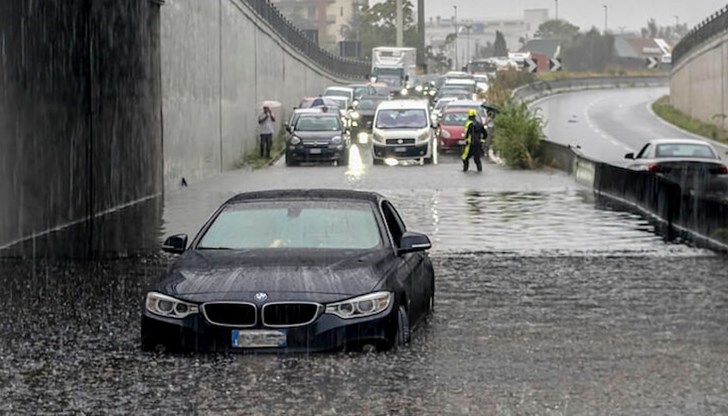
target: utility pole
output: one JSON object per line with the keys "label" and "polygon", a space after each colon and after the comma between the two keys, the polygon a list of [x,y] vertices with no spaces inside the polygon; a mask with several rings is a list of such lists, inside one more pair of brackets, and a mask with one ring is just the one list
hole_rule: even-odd
{"label": "utility pole", "polygon": [[396,0],[396,47],[403,47],[404,26],[403,9],[402,0]]}
{"label": "utility pole", "polygon": [[424,6],[425,0],[418,0],[417,5],[417,16],[418,20],[417,24],[418,40],[417,49],[418,65],[422,71],[427,71],[427,61],[425,51],[425,8]]}
{"label": "utility pole", "polygon": [[559,13],[558,4],[558,0],[554,0],[555,2],[555,20],[559,21]]}
{"label": "utility pole", "polygon": [[608,33],[607,32],[608,24],[608,6],[605,4],[603,4],[604,12],[604,34]]}
{"label": "utility pole", "polygon": [[455,60],[455,70],[459,70],[458,48],[458,37],[457,16],[457,6],[455,5],[453,6],[454,10],[454,16],[453,21],[455,38],[454,38]]}
{"label": "utility pole", "polygon": [[674,15],[675,21],[675,26],[678,27],[679,25],[679,17],[678,15]]}

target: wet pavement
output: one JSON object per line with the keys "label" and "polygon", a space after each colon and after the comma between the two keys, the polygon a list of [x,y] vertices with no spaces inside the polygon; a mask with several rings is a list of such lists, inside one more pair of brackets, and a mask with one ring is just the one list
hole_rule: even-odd
{"label": "wet pavement", "polygon": [[414,332],[412,345],[399,351],[375,354],[331,354],[292,356],[225,355],[155,355],[139,351],[140,306],[147,285],[158,277],[171,257],[155,255],[92,263],[0,259],[0,333],[0,414],[350,414],[437,415],[450,414],[555,415],[614,414],[728,415],[728,258],[680,244],[665,243],[640,216],[599,208],[588,191],[560,172],[513,172],[489,163],[483,175],[462,173],[456,157],[445,157],[435,166],[370,166],[363,151],[362,163],[349,167],[310,166],[233,172],[166,193],[163,233],[194,232],[220,202],[238,191],[289,187],[340,187],[377,190],[392,199],[410,229],[429,233],[435,245],[431,255],[436,270],[436,311],[429,322]]}

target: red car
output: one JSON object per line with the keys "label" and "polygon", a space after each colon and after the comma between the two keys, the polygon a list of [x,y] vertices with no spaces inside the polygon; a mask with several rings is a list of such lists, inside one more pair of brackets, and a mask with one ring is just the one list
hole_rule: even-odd
{"label": "red car", "polygon": [[443,112],[438,127],[437,136],[440,150],[444,151],[451,150],[458,150],[463,148],[465,144],[465,125],[468,119],[468,108],[457,108],[446,108]]}

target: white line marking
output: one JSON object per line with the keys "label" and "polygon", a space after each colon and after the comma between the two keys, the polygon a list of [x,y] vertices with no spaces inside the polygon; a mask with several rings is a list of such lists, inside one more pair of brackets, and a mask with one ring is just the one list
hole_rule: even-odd
{"label": "white line marking", "polygon": [[155,198],[161,197],[164,194],[160,192],[156,194],[138,199],[101,212],[99,212],[91,216],[86,216],[80,219],[67,223],[39,232],[14,240],[1,246],[0,245],[0,250],[3,250],[20,243],[37,238],[44,235],[59,231],[66,228],[85,222],[92,219],[101,217],[109,214],[132,206]]}

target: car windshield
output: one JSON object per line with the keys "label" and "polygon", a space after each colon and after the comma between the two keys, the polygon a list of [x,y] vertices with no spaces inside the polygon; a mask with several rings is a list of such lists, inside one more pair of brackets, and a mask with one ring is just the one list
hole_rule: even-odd
{"label": "car windshield", "polygon": [[353,94],[355,98],[357,98],[367,94],[369,91],[368,87],[364,86],[356,86],[358,87],[353,87]]}
{"label": "car windshield", "polygon": [[385,100],[363,99],[362,99],[357,106],[357,110],[375,110],[379,104]]}
{"label": "car windshield", "polygon": [[435,106],[435,109],[441,110],[442,109],[454,100],[440,99]]}
{"label": "car windshield", "polygon": [[456,112],[454,113],[446,113],[443,117],[441,124],[445,125],[456,126],[464,126],[468,119],[467,112]]}
{"label": "car windshield", "polygon": [[693,157],[698,158],[718,159],[715,153],[709,146],[706,145],[690,143],[672,143],[668,144],[661,144],[656,146],[656,158],[689,158]]}
{"label": "car windshield", "polygon": [[390,110],[382,110],[378,113],[376,127],[380,129],[414,128],[423,128],[428,126],[427,118],[425,110],[421,109],[392,109]]}
{"label": "car windshield", "polygon": [[198,244],[198,249],[241,249],[286,248],[357,249],[370,249],[382,246],[378,225],[371,205],[364,202],[333,201],[308,201],[286,200],[284,201],[234,204],[227,207],[216,217]]}
{"label": "car windshield", "polygon": [[474,83],[453,83],[451,84],[446,84],[444,88],[445,89],[453,88],[462,91],[467,91],[465,92],[471,93],[475,92],[476,88],[476,84]]}
{"label": "car windshield", "polygon": [[381,82],[391,87],[396,87],[401,86],[401,80],[398,76],[380,75],[377,79],[378,82]]}
{"label": "car windshield", "polygon": [[318,116],[307,116],[299,118],[294,129],[297,131],[336,131],[341,129],[339,121],[339,117],[328,115],[322,115]]}

